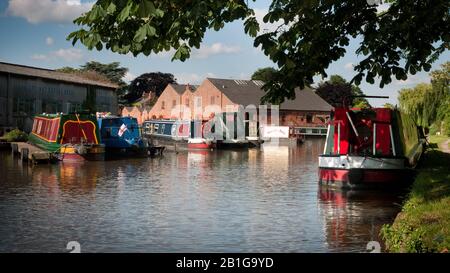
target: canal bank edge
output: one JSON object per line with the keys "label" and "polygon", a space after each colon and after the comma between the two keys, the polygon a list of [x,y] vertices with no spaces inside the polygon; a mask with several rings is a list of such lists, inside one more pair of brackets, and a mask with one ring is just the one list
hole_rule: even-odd
{"label": "canal bank edge", "polygon": [[450,247],[450,153],[448,145],[450,137],[433,136],[429,138],[431,148],[427,150],[419,167],[417,176],[412,186],[410,193],[404,203],[401,211],[391,225],[384,225],[381,231],[381,236],[385,242],[387,252],[406,252],[411,253],[434,252],[442,252],[447,253]]}

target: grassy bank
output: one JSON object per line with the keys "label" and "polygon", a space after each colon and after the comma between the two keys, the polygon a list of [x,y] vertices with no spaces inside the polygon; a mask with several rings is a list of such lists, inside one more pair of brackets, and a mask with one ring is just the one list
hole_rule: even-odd
{"label": "grassy bank", "polygon": [[[381,235],[385,241],[388,252],[448,252],[450,249],[450,154],[437,149],[429,149],[424,155],[415,181],[412,187],[411,191],[400,212],[392,225],[385,225],[381,231]],[[434,137],[430,139],[430,143],[434,143],[433,147],[444,142],[449,138],[444,137]]]}

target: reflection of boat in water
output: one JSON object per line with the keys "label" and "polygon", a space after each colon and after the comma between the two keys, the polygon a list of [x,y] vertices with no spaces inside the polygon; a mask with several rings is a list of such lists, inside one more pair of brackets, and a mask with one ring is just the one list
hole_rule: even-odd
{"label": "reflection of boat in water", "polygon": [[324,221],[324,228],[327,242],[331,251],[337,251],[341,252],[352,251],[359,249],[358,253],[367,251],[367,243],[370,241],[377,241],[383,244],[379,234],[382,226],[393,221],[400,209],[399,205],[405,192],[403,191],[391,191],[387,192],[383,191],[365,190],[347,190],[335,189],[328,187],[319,187],[318,195],[319,203],[319,212]]}
{"label": "reflection of boat in water", "polygon": [[143,135],[154,145],[163,145],[176,151],[183,150],[209,150],[214,148],[214,143],[210,140],[205,139],[203,136],[203,127],[206,122],[197,121],[167,120],[148,120],[143,123]]}
{"label": "reflection of boat in water", "polygon": [[119,155],[125,156],[128,155],[147,155],[147,151],[148,149],[146,144],[142,138],[138,124],[137,119],[132,117],[125,117],[107,116],[98,118],[98,122],[103,145],[105,145],[106,153],[118,156]]}
{"label": "reflection of boat in water", "polygon": [[32,131],[29,137],[29,142],[38,147],[46,151],[53,153],[58,154],[60,159],[65,161],[100,160],[104,160],[104,145],[100,144],[100,138],[98,124],[95,116],[91,114],[64,114],[44,114],[35,116]]}
{"label": "reflection of boat in water", "polygon": [[408,116],[396,110],[386,108],[356,109],[350,109],[345,106],[334,110],[328,129],[324,153],[319,156],[319,178],[321,183],[326,185],[350,187],[388,185],[397,186],[410,182],[413,174],[412,170],[418,162],[423,151],[425,142],[419,132],[418,128]]}

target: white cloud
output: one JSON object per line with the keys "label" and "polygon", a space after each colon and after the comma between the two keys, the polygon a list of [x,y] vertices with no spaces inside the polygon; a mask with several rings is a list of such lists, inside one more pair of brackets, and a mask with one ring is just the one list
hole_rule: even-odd
{"label": "white cloud", "polygon": [[48,56],[44,54],[35,54],[30,57],[34,60],[48,60]]}
{"label": "white cloud", "polygon": [[123,80],[126,82],[130,82],[136,78],[136,77],[133,73],[129,72],[127,72],[124,77]]}
{"label": "white cloud", "polygon": [[14,16],[26,18],[25,19],[29,22],[34,24],[44,22],[71,23],[74,19],[78,17],[83,13],[91,9],[93,2],[85,3],[81,3],[80,0],[9,0],[7,11],[7,14]]}
{"label": "white cloud", "polygon": [[[408,75],[408,78],[405,80],[399,80],[395,79],[393,80],[393,84],[400,86],[404,86],[413,85],[424,82],[429,82],[429,78],[426,74],[424,75],[414,74],[416,75]],[[396,77],[394,76],[393,76],[394,78]]]}
{"label": "white cloud", "polygon": [[53,51],[54,56],[55,56],[69,62],[77,61],[82,59],[83,57],[82,51],[79,49],[70,48],[68,49],[60,49],[54,52]]}
{"label": "white cloud", "polygon": [[46,44],[50,46],[54,44],[54,39],[51,37],[47,37],[45,41],[46,41]]}
{"label": "white cloud", "polygon": [[354,68],[354,64],[351,62],[347,63],[344,65],[345,66],[343,67],[347,70],[353,70]]}
{"label": "white cloud", "polygon": [[68,49],[61,49],[54,51],[51,52],[47,54],[33,54],[31,58],[35,60],[42,60],[49,61],[54,60],[61,59],[67,62],[71,62],[80,61],[84,57],[82,52],[80,49],[70,48]]}
{"label": "white cloud", "polygon": [[238,46],[232,46],[226,45],[222,43],[215,43],[210,46],[206,45],[200,47],[202,48],[199,49],[195,49],[192,53],[192,57],[197,58],[204,59],[210,57],[208,56],[223,54],[228,54],[237,53],[241,51],[240,47]]}
{"label": "white cloud", "polygon": [[255,16],[259,24],[260,30],[258,34],[261,34],[269,32],[273,32],[277,30],[280,26],[285,25],[285,27],[289,27],[292,23],[292,22],[286,25],[283,19],[277,21],[272,23],[266,23],[262,20],[268,12],[268,10],[266,9],[261,9],[255,8],[254,11],[255,12]]}

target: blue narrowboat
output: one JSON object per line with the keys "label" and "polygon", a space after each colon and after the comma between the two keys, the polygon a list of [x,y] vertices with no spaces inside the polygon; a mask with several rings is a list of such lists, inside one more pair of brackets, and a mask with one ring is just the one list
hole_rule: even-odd
{"label": "blue narrowboat", "polygon": [[106,153],[111,155],[147,155],[148,147],[146,141],[142,138],[138,123],[136,118],[129,117],[106,116],[98,118],[98,121],[102,143],[105,145]]}
{"label": "blue narrowboat", "polygon": [[205,122],[201,121],[161,120],[148,120],[143,123],[144,136],[154,145],[163,145],[170,149],[177,151],[180,150],[209,150],[214,148],[214,144],[212,140],[205,139],[202,130]]}

